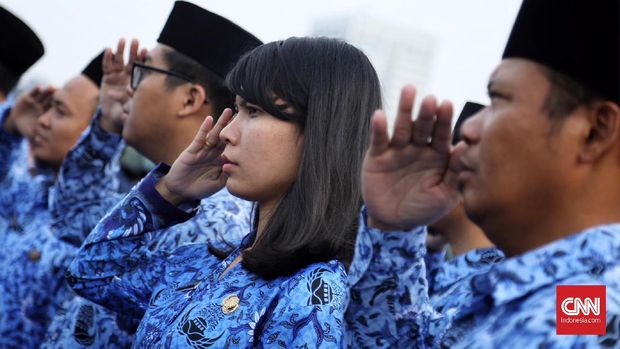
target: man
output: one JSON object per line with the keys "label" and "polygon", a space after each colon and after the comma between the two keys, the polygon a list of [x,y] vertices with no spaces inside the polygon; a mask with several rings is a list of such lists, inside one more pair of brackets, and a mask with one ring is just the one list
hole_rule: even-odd
{"label": "man", "polygon": [[[447,297],[444,292],[455,282],[473,272],[479,272],[481,268],[486,268],[503,259],[503,253],[494,247],[479,227],[469,220],[461,200],[459,200],[459,204],[449,213],[436,222],[428,226],[427,233],[427,254],[425,261],[428,274],[429,288],[431,295],[437,294],[441,295],[438,299]],[[458,118],[453,131],[452,143],[454,147],[461,141],[460,132],[462,124],[468,119],[484,108],[483,105],[467,101]],[[458,291],[465,291],[463,288]]]}
{"label": "man", "polygon": [[2,38],[0,41],[0,103],[6,102],[9,94],[17,84],[20,78],[44,53],[44,48],[40,40],[34,32],[21,20],[4,8],[0,6],[0,26],[2,33]]}
{"label": "man", "polygon": [[[124,140],[155,163],[160,162],[171,164],[190,143],[207,115],[219,116],[225,108],[232,105],[234,97],[224,86],[224,79],[228,71],[242,54],[261,44],[259,40],[235,24],[226,19],[187,2],[177,1],[161,33],[156,46],[147,53],[139,53],[135,40],[130,47],[130,61],[126,66],[123,62],[124,41],[119,42],[115,55],[108,51],[105,58],[100,115],[96,116],[91,130],[98,130],[116,138],[119,145],[121,132]],[[184,243],[208,241],[217,249],[227,249],[249,232],[250,203],[233,197],[224,190],[201,202],[196,215],[186,223],[158,233],[152,242],[154,249],[172,249]],[[117,325],[116,315],[77,296],[65,303],[64,309],[52,323],[43,347],[96,347],[110,344],[110,338],[121,336],[129,338],[130,330]],[[64,186],[63,195],[65,201],[78,203],[84,201],[99,205],[104,196],[120,201],[119,195],[111,195],[94,184],[78,187]],[[237,228],[226,232],[225,236],[203,223],[213,211],[225,212],[229,220],[238,222]],[[61,233],[66,240],[73,241],[76,250],[90,231],[80,226],[75,226]],[[62,179],[66,183],[90,170],[82,165],[74,166],[67,163],[66,167],[75,169],[66,172]],[[79,145],[72,151],[88,153],[88,149]],[[106,157],[101,163],[115,161]],[[92,218],[98,221],[104,214]],[[212,209],[217,206],[225,209]]]}
{"label": "man", "polygon": [[[414,123],[410,122],[413,93],[410,88],[404,88],[394,135],[390,141],[387,136],[384,117],[374,119],[374,138],[364,166],[363,185],[368,211],[367,229],[378,253],[358,286],[363,300],[350,309],[353,318],[371,303],[381,308],[387,329],[383,336],[374,336],[383,345],[468,347],[617,347],[620,342],[620,216],[620,145],[620,4],[616,1],[587,2],[583,0],[555,1],[525,0],[522,6],[504,52],[503,60],[492,75],[489,84],[491,105],[464,123],[461,134],[466,143],[451,154],[447,141],[451,107],[448,103],[438,106],[432,98],[423,101],[419,117]],[[454,205],[457,185],[462,193],[467,214],[508,257],[486,273],[475,275],[461,282],[474,290],[470,300],[456,309],[454,314],[442,314],[440,309],[429,304],[423,276],[424,235],[419,226],[430,223]],[[556,320],[556,287],[560,285],[606,285],[606,313],[590,335],[557,335],[563,322]],[[447,338],[434,331],[434,325],[446,316],[451,316]],[[395,246],[409,251],[412,263],[403,263],[403,258],[393,262]],[[373,286],[384,285],[389,278],[391,287],[372,297]],[[394,232],[380,233],[369,227],[391,230],[414,229],[410,234]],[[400,304],[406,304],[411,311],[406,314],[398,314]]]}
{"label": "man", "polygon": [[[4,8],[0,6],[0,29],[3,33],[0,42],[0,115],[4,114],[12,104],[12,100],[8,99],[10,92],[14,89],[23,73],[29,69],[44,53],[44,48],[39,38],[25,23]],[[24,169],[27,162],[26,142],[16,143],[16,139],[12,137],[2,137],[0,141],[0,153],[9,155],[5,157],[0,157],[0,181],[6,176],[11,164],[23,164]],[[36,121],[31,121],[22,125],[24,133],[33,131]],[[3,233],[6,221],[0,219],[0,240]],[[47,96],[40,94],[37,96],[46,100]],[[15,156],[24,157],[16,160]],[[1,123],[0,127],[6,127]]]}
{"label": "man", "polygon": [[[19,98],[11,108],[6,109],[1,118],[0,137],[13,147],[3,147],[2,151],[10,153],[24,151],[21,146],[24,135],[20,131],[29,128],[22,126],[37,120],[28,144],[35,161],[33,168],[27,169],[18,164],[8,163],[2,171],[7,174],[2,180],[3,191],[0,196],[2,215],[10,220],[10,225],[2,234],[5,248],[0,259],[0,305],[2,320],[0,324],[0,347],[37,347],[54,310],[53,297],[60,290],[59,286],[69,254],[53,237],[49,228],[53,209],[64,211],[70,208],[54,204],[54,183],[64,158],[89,123],[98,101],[98,82],[101,78],[101,69],[91,69],[101,65],[101,54],[80,74],[67,82],[61,89],[42,92],[36,88],[30,93]],[[5,153],[0,155],[15,160],[29,158],[25,156],[12,157]],[[81,213],[76,207],[74,217],[80,217]]]}

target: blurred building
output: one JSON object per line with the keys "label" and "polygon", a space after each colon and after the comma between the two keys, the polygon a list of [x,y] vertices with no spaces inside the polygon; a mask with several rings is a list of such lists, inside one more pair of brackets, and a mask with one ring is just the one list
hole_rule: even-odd
{"label": "blurred building", "polygon": [[313,35],[341,38],[359,48],[366,53],[377,71],[383,88],[384,106],[390,119],[394,117],[397,106],[401,87],[407,83],[413,83],[418,89],[419,94],[425,94],[431,79],[432,64],[435,57],[436,40],[432,35],[412,28],[400,26],[367,14],[358,14],[322,18],[314,23]]}

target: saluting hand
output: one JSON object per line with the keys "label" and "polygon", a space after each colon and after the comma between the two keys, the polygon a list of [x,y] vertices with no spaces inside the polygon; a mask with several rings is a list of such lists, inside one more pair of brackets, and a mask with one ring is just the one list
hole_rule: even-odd
{"label": "saluting hand", "polygon": [[386,116],[381,110],[373,114],[371,144],[364,160],[362,170],[362,192],[368,211],[370,225],[385,230],[404,230],[434,222],[454,207],[458,201],[456,173],[450,165],[451,153],[450,145],[452,106],[450,102],[444,102],[438,106],[435,98],[431,96],[425,98],[422,102],[417,120],[412,121],[412,113],[416,92],[413,86],[407,85],[402,90],[392,138],[388,137]]}
{"label": "saluting hand", "polygon": [[120,39],[117,45],[116,52],[113,53],[111,49],[107,48],[104,52],[102,67],[103,74],[100,91],[100,104],[102,113],[101,122],[102,128],[108,132],[121,133],[123,125],[123,104],[128,100],[129,96],[127,89],[130,80],[132,67],[135,61],[143,61],[147,53],[146,49],[139,50],[139,45],[138,40],[132,39],[129,50],[129,59],[126,65],[124,59],[125,39]]}
{"label": "saluting hand", "polygon": [[15,134],[19,134],[24,137],[29,138],[33,135],[37,122],[38,117],[47,111],[52,105],[53,99],[53,95],[56,90],[52,85],[45,88],[37,86],[30,91],[21,95],[16,101],[11,109],[10,115],[5,124],[5,129],[9,132]]}
{"label": "saluting hand", "polygon": [[182,152],[172,165],[170,171],[155,185],[158,192],[168,201],[176,205],[183,202],[202,199],[211,195],[222,189],[226,182],[226,177],[222,172],[223,163],[221,156],[226,144],[220,140],[220,132],[231,121],[233,113],[230,108],[226,108],[214,126],[213,116],[208,116],[203,123],[191,144]]}

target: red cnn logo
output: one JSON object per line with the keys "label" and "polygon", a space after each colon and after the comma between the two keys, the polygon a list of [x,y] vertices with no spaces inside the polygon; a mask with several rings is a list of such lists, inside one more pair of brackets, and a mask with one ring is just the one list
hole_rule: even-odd
{"label": "red cnn logo", "polygon": [[561,335],[606,335],[606,286],[602,285],[557,285],[556,290],[556,334]]}

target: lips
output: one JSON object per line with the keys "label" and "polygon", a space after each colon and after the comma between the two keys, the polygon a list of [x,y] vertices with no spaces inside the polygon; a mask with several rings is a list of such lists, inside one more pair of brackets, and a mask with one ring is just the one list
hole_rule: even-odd
{"label": "lips", "polygon": [[226,174],[230,175],[231,172],[238,164],[230,160],[226,155],[222,154],[221,156],[222,164],[222,172],[226,173]]}
{"label": "lips", "polygon": [[35,131],[32,137],[31,141],[34,146],[40,146],[48,141],[45,139],[39,132]]}
{"label": "lips", "polygon": [[221,157],[223,165],[228,165],[226,164],[233,165],[238,165],[238,164],[232,161],[224,154],[222,154]]}

